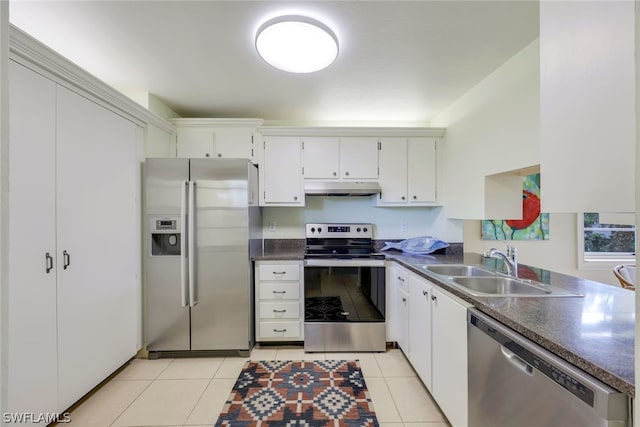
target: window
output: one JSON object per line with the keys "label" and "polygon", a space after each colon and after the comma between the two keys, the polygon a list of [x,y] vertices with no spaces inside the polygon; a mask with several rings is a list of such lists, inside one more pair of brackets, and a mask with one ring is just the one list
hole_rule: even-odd
{"label": "window", "polygon": [[635,261],[635,230],[635,214],[616,214],[594,213],[582,213],[582,231],[578,234],[582,238],[580,244],[584,264],[591,262],[602,262],[607,264],[631,261]]}

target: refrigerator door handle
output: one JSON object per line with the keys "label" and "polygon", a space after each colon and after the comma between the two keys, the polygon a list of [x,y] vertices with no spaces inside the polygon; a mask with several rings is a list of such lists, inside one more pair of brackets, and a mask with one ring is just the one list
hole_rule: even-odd
{"label": "refrigerator door handle", "polygon": [[189,185],[189,181],[184,181],[181,190],[181,202],[180,225],[181,238],[180,241],[180,260],[181,274],[180,278],[181,290],[181,304],[184,308],[188,306],[187,283],[188,278],[187,251],[187,241],[188,237],[186,233],[187,229],[186,220],[187,222],[187,189]]}
{"label": "refrigerator door handle", "polygon": [[195,253],[196,255],[195,240],[195,188],[196,184],[195,181],[189,181],[188,210],[188,246],[189,256],[188,261],[189,273],[188,277],[189,291],[189,306],[193,307],[198,303],[196,291]]}

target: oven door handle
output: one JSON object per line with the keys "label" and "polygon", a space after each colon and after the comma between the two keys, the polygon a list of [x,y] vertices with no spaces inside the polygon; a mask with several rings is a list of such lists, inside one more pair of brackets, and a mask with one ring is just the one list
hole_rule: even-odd
{"label": "oven door handle", "polygon": [[329,259],[308,259],[304,260],[305,267],[351,267],[349,266],[358,267],[385,267],[385,260],[371,259],[347,259],[331,258]]}

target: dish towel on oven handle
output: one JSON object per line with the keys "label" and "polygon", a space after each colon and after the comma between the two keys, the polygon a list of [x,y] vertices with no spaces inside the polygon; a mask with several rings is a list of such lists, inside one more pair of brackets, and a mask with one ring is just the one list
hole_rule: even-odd
{"label": "dish towel on oven handle", "polygon": [[439,249],[445,248],[449,246],[449,244],[436,238],[429,236],[423,236],[408,239],[398,242],[385,242],[385,246],[380,250],[396,249],[406,253],[415,254],[429,254]]}

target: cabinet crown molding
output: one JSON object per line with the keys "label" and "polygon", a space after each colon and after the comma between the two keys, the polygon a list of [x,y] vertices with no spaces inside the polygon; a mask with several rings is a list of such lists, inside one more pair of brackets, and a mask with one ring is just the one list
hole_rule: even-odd
{"label": "cabinet crown molding", "polygon": [[58,83],[72,90],[81,90],[91,98],[98,101],[107,108],[140,125],[151,124],[169,133],[173,133],[174,129],[169,122],[140,105],[75,64],[13,25],[11,25],[9,31],[9,51],[11,59],[35,71],[44,72],[55,79]]}
{"label": "cabinet crown molding", "polygon": [[444,137],[447,128],[415,127],[294,127],[272,126],[264,126],[259,128],[261,134],[267,136],[310,136],[345,137]]}
{"label": "cabinet crown molding", "polygon": [[255,118],[173,118],[168,121],[177,127],[183,126],[196,127],[228,127],[232,128],[243,127],[259,128],[265,122],[261,119]]}

